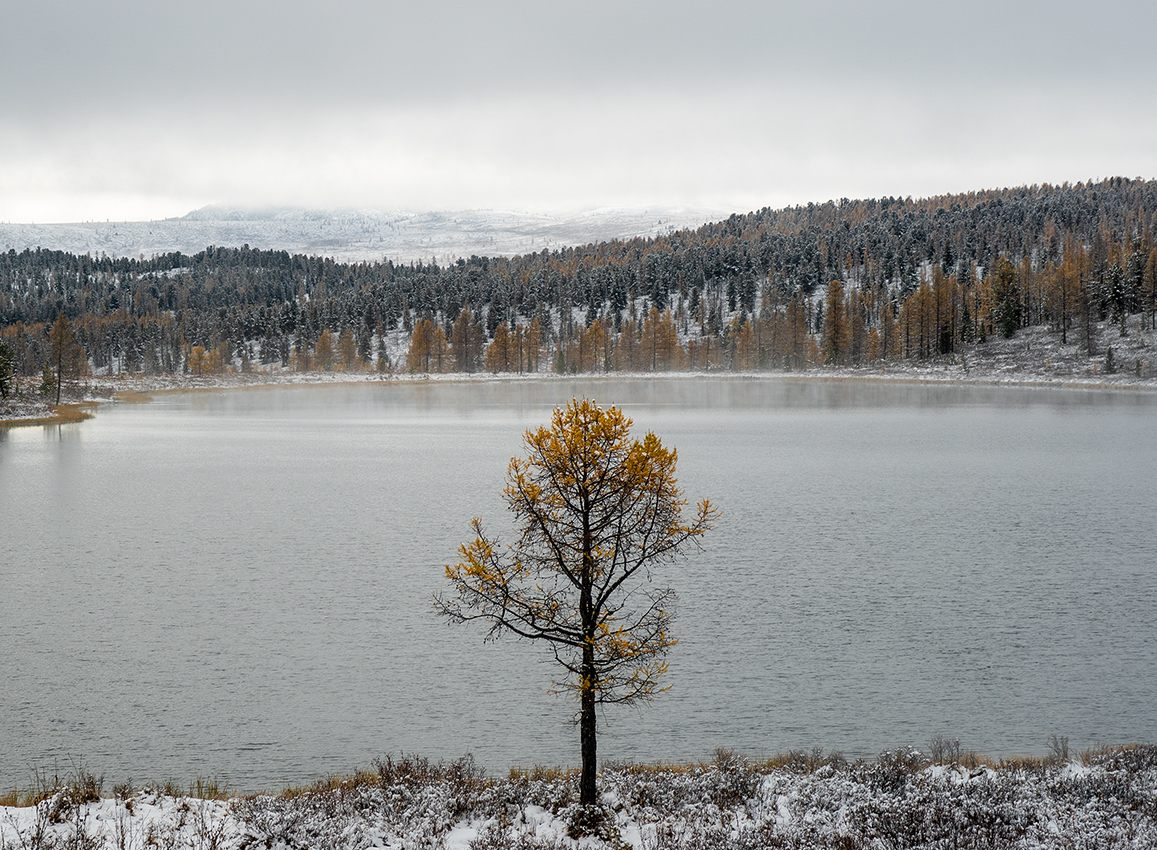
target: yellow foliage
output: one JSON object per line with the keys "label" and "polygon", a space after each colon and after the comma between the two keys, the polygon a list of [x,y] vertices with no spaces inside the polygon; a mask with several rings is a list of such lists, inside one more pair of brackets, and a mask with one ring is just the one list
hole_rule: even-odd
{"label": "yellow foliage", "polygon": [[525,432],[526,457],[511,459],[504,495],[521,531],[518,541],[504,552],[474,519],[475,539],[459,548],[460,562],[445,569],[455,595],[436,599],[437,610],[455,621],[480,619],[489,623],[491,637],[505,631],[555,644],[554,655],[569,675],[558,687],[578,693],[593,692],[600,702],[631,702],[660,692],[657,681],[667,668],[662,656],[677,642],[671,635],[669,606],[674,592],[647,588],[650,569],[669,561],[710,528],[718,514],[707,501],[698,504],[692,523],[682,521],[683,499],[674,475],[678,455],[651,432],[636,440],[630,437],[631,420],[615,407],[604,409],[589,400],[576,400],[554,412],[552,424]]}

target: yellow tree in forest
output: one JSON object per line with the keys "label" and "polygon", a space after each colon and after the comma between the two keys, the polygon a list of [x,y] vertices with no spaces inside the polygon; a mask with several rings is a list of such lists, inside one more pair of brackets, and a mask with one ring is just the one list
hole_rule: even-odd
{"label": "yellow tree in forest", "polygon": [[828,286],[823,319],[823,361],[830,364],[842,364],[847,357],[850,343],[843,286],[839,280],[832,280]]}
{"label": "yellow tree in forest", "polygon": [[194,375],[199,377],[203,375],[208,369],[209,364],[206,349],[202,346],[197,345],[191,348],[187,361],[188,371]]}
{"label": "yellow tree in forest", "polygon": [[428,317],[420,320],[415,324],[411,339],[410,349],[407,353],[407,368],[412,372],[444,372],[449,364],[450,354],[444,330],[439,323]]}
{"label": "yellow tree in forest", "polygon": [[764,368],[782,363],[781,345],[783,333],[783,324],[779,301],[779,289],[766,285],[762,292],[759,316],[752,321],[757,355],[756,367]]}
{"label": "yellow tree in forest", "polygon": [[412,334],[410,347],[407,353],[407,369],[412,372],[430,372],[435,347],[435,332],[433,320],[424,317],[416,323]]}
{"label": "yellow tree in forest", "polygon": [[485,337],[484,331],[480,323],[470,310],[468,305],[464,305],[452,328],[450,346],[456,370],[460,372],[474,372],[483,366],[483,360]]}
{"label": "yellow tree in forest", "polygon": [[873,362],[882,358],[882,346],[880,337],[875,327],[870,327],[866,336],[865,351],[865,359],[869,362]]}
{"label": "yellow tree in forest", "polygon": [[83,350],[77,341],[70,322],[62,312],[49,330],[50,355],[52,367],[55,371],[55,403],[60,404],[63,381],[67,378],[74,378],[85,371],[86,364]]}
{"label": "yellow tree in forest", "polygon": [[637,371],[640,367],[640,347],[636,322],[632,319],[627,319],[622,322],[616,354],[618,369],[622,371]]}
{"label": "yellow tree in forest", "polygon": [[595,319],[589,327],[580,327],[567,343],[566,358],[568,371],[587,373],[601,371],[604,367],[603,357],[606,351],[606,335],[600,321]]}
{"label": "yellow tree in forest", "polygon": [[800,369],[806,366],[810,337],[806,309],[804,305],[805,296],[801,293],[797,293],[788,304],[786,316],[787,346],[787,352],[785,358],[787,369]]}
{"label": "yellow tree in forest", "polygon": [[453,591],[435,596],[435,610],[453,622],[482,621],[489,625],[489,639],[506,633],[547,643],[566,676],[556,687],[577,694],[582,764],[580,803],[584,808],[596,805],[596,705],[648,701],[662,690],[658,681],[667,668],[663,658],[676,641],[670,631],[673,590],[650,588],[653,570],[673,560],[712,526],[718,514],[707,500],[698,503],[693,520],[684,523],[681,510],[686,504],[674,476],[677,455],[650,432],[641,439],[630,439],[631,422],[619,409],[577,399],[554,412],[551,426],[528,430],[523,437],[527,457],[511,459],[503,495],[520,531],[517,541],[503,552],[497,539],[488,537],[478,518],[472,524],[477,538],[459,548],[460,562],[445,569]]}
{"label": "yellow tree in forest", "polygon": [[223,374],[226,369],[226,359],[227,345],[220,344],[207,353],[207,371],[213,374]]}
{"label": "yellow tree in forest", "polygon": [[351,329],[347,328],[341,332],[338,342],[338,354],[343,370],[348,371],[353,370],[358,361],[357,347],[354,335]]}
{"label": "yellow tree in forest", "polygon": [[1052,269],[1049,297],[1050,308],[1055,316],[1061,332],[1062,344],[1068,344],[1068,329],[1076,302],[1084,267],[1084,246],[1079,246],[1070,232],[1064,236],[1062,261],[1059,267]]}
{"label": "yellow tree in forest", "polygon": [[502,322],[495,328],[493,340],[486,350],[484,363],[486,370],[495,373],[512,371],[517,368],[519,351],[512,334],[510,333],[506,322]]}
{"label": "yellow tree in forest", "polygon": [[659,312],[653,305],[644,323],[640,339],[640,362],[643,369],[650,371],[667,371],[682,365],[682,349],[678,341],[677,330],[670,311]]}
{"label": "yellow tree in forest", "polygon": [[315,347],[315,362],[318,367],[325,371],[330,371],[334,363],[334,349],[332,335],[328,329],[324,329],[319,337]]}
{"label": "yellow tree in forest", "polygon": [[433,321],[433,332],[431,346],[431,359],[434,370],[439,373],[449,371],[451,357],[449,344],[444,330],[441,324]]}
{"label": "yellow tree in forest", "polygon": [[736,371],[747,371],[755,369],[758,364],[758,348],[751,320],[742,320],[737,316],[731,322],[729,334],[729,342],[731,349],[731,368]]}
{"label": "yellow tree in forest", "polygon": [[600,321],[596,318],[589,327],[582,332],[583,350],[583,360],[582,371],[587,372],[603,371],[605,367],[604,354],[606,350],[606,335]]}

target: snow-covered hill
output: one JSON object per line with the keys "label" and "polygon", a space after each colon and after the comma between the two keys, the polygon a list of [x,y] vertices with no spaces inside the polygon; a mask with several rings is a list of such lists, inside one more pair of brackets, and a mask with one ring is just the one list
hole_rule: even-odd
{"label": "snow-covered hill", "polygon": [[472,255],[508,256],[620,238],[655,235],[725,217],[722,212],[690,209],[623,210],[605,209],[565,215],[479,210],[417,213],[370,210],[310,210],[287,208],[257,211],[215,206],[199,209],[183,217],[153,221],[44,224],[0,224],[0,251],[45,248],[80,254],[138,257],[177,251],[191,255],[209,246],[272,249],[330,257],[342,261],[376,261],[384,258],[400,262],[435,259],[441,264]]}

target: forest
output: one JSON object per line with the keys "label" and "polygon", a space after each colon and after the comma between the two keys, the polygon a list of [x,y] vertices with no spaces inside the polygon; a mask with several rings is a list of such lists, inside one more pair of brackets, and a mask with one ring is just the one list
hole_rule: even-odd
{"label": "forest", "polygon": [[1153,239],[1157,181],[1117,177],[1095,182],[1021,187],[933,197],[837,201],[753,212],[658,237],[621,240],[511,257],[469,257],[450,263],[341,262],[279,251],[211,247],[190,257],[179,253],[134,258],[80,255],[46,249],[0,252],[0,391],[41,376],[49,392],[84,374],[205,374],[262,370],[361,370],[425,372],[536,372],[804,370],[810,366],[948,360],[992,336],[1011,337],[1024,327],[1044,327],[1090,359],[1104,354],[1106,321],[1127,333],[1129,319],[1153,329],[1157,307],[1157,250]]}

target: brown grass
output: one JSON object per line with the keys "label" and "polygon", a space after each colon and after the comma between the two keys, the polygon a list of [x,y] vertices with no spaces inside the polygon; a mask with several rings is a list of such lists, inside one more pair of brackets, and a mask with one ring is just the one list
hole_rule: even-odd
{"label": "brown grass", "polygon": [[0,428],[8,428],[26,426],[48,426],[77,423],[93,417],[91,410],[98,406],[98,402],[76,402],[74,403],[64,403],[53,407],[51,415],[44,417],[13,419],[0,420]]}
{"label": "brown grass", "polygon": [[[749,760],[732,750],[718,749],[712,762],[674,763],[605,763],[602,770],[658,778],[715,769],[724,774],[764,775],[778,769],[807,774],[828,766],[840,770],[872,770],[874,765],[891,768],[899,774],[916,773],[930,764],[953,764],[966,769],[986,768],[1003,773],[1041,774],[1064,763],[1055,753],[1045,757],[1023,756],[1004,757],[997,760],[965,750],[957,760],[934,761],[911,749],[883,753],[876,762],[848,762],[839,752],[817,749],[791,751],[760,760]],[[492,786],[496,781],[485,777],[469,756],[455,761],[433,763],[421,757],[403,756],[396,760],[389,758],[375,760],[373,769],[361,769],[349,775],[331,775],[306,786],[286,786],[276,796],[286,799],[347,793],[362,787],[387,787],[402,785],[416,788],[438,782],[447,782],[465,794]],[[30,788],[15,787],[0,796],[0,807],[31,807],[64,791],[64,799],[74,805],[99,799],[104,777],[95,777],[80,764],[67,776],[36,774]],[[1078,758],[1083,764],[1138,771],[1157,768],[1157,744],[1130,744],[1098,747],[1082,751]],[[206,800],[250,799],[261,794],[241,794],[221,780],[198,778],[185,789],[172,780],[151,788],[167,797],[188,797]],[[518,784],[576,781],[579,768],[537,765],[531,768],[511,767],[506,781]],[[135,792],[128,784],[114,788],[117,797],[129,797]]]}
{"label": "brown grass", "polygon": [[12,791],[0,796],[0,806],[23,807],[35,806],[43,801],[58,797],[58,806],[73,806],[100,800],[104,781],[104,776],[96,776],[86,769],[82,762],[74,762],[70,773],[63,777],[56,771],[50,777],[46,771],[34,772],[31,786],[23,790],[14,785]]}
{"label": "brown grass", "polygon": [[278,796],[288,799],[302,796],[332,792],[343,793],[364,786],[371,786],[379,784],[379,776],[377,772],[366,770],[359,770],[351,775],[334,774],[319,780],[308,786],[285,786]]}
{"label": "brown grass", "polygon": [[558,766],[549,767],[536,765],[530,769],[526,769],[519,766],[510,768],[507,780],[517,782],[552,782],[567,779],[578,775],[581,771],[576,768],[565,768]]}

